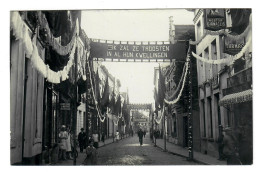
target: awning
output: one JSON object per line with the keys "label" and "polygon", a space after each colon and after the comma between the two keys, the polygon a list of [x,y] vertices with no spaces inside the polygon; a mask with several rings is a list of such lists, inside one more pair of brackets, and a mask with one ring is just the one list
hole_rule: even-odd
{"label": "awning", "polygon": [[248,89],[250,90],[246,90],[238,93],[230,94],[225,96],[219,101],[219,105],[221,106],[225,106],[233,104],[241,103],[243,102],[250,101],[252,100],[252,96],[253,94],[252,89]]}

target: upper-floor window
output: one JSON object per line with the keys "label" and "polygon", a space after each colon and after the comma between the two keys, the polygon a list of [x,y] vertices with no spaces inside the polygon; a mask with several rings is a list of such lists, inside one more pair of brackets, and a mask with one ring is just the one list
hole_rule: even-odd
{"label": "upper-floor window", "polygon": [[[216,38],[213,42],[212,40],[211,47],[211,59],[213,60],[217,60],[217,51],[216,42]],[[216,75],[218,72],[218,65],[217,64],[213,64],[212,67],[213,75]]]}
{"label": "upper-floor window", "polygon": [[[208,79],[210,79],[210,64],[206,63],[205,64],[205,73],[206,79],[205,77],[206,81]],[[209,59],[209,53],[208,46],[204,51],[204,57],[205,59]]]}
{"label": "upper-floor window", "polygon": [[197,40],[201,38],[202,34],[201,27],[201,23],[200,20],[197,24]]}

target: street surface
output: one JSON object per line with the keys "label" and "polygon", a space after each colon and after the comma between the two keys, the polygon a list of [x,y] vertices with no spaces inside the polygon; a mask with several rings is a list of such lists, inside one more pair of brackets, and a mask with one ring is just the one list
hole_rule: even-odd
{"label": "street surface", "polygon": [[187,161],[185,158],[181,157],[165,152],[161,149],[157,147],[154,147],[148,135],[144,139],[143,145],[141,146],[140,147],[139,140],[136,134],[133,137],[131,136],[125,139],[121,140],[117,143],[113,143],[105,146],[98,149],[98,165],[199,165],[198,163]]}

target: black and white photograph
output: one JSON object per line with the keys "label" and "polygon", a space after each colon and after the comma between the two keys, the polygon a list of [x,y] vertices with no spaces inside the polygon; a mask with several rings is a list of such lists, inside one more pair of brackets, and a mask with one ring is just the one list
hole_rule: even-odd
{"label": "black and white photograph", "polygon": [[259,145],[253,144],[253,83],[252,18],[254,14],[252,8],[232,8],[228,7],[218,8],[180,8],[92,9],[85,9],[82,4],[82,9],[27,9],[19,10],[14,8],[9,10],[9,54],[10,112],[4,116],[9,116],[9,137],[3,140],[10,140],[10,166],[171,166],[203,166],[207,165],[230,166],[252,166],[255,162],[253,149]]}

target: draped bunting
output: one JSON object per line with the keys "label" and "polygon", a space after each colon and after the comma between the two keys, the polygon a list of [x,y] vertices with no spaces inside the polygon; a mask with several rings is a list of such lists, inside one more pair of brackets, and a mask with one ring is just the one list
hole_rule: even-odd
{"label": "draped bunting", "polygon": [[184,65],[182,75],[177,87],[175,91],[172,95],[166,94],[166,99],[169,100],[173,99],[179,91],[182,84],[181,84],[183,81],[183,77],[184,79],[186,69],[186,65]]}
{"label": "draped bunting", "polygon": [[43,28],[46,29],[47,36],[47,40],[48,42],[58,54],[63,55],[63,56],[68,54],[71,50],[76,41],[77,35],[79,35],[79,26],[77,21],[76,24],[71,41],[66,46],[62,46],[59,42],[53,35],[51,31],[47,20],[45,14],[40,11],[37,12],[39,21],[41,27],[45,27]]}
{"label": "draped bunting", "polygon": [[[50,69],[48,64],[47,66],[40,57],[38,51],[38,49],[35,43],[31,39],[29,35],[29,29],[27,25],[24,22],[18,12],[12,12],[11,15],[11,21],[10,25],[14,35],[17,39],[21,41],[25,48],[26,57],[31,60],[31,63],[36,70],[45,78],[47,78],[48,81],[52,83],[59,83],[64,80],[68,79],[68,74],[72,65],[73,65],[74,60],[74,56],[75,50],[77,46],[77,42],[78,36],[76,35],[75,43],[74,44],[69,56],[69,60],[67,64],[63,69],[63,70],[55,72]],[[77,22],[78,24],[78,19]]]}
{"label": "draped bunting", "polygon": [[155,117],[154,119],[157,124],[160,124],[161,121],[163,116],[165,115],[164,112],[164,107],[163,105],[162,112],[162,113],[159,120],[158,121]]}
{"label": "draped bunting", "polygon": [[94,88],[92,79],[91,75],[92,76],[90,68],[88,61],[87,62],[88,68],[90,76],[90,83],[92,91],[91,90],[92,94],[92,95],[94,99],[96,109],[98,113],[98,116],[101,122],[103,123],[104,122],[106,117],[101,115],[103,114],[101,113],[100,110],[98,106],[98,103],[96,99],[96,96],[94,92]]}
{"label": "draped bunting", "polygon": [[192,53],[193,57],[194,57],[199,60],[206,63],[213,64],[228,64],[232,63],[236,60],[242,57],[251,44],[252,38],[251,34],[250,34],[247,42],[240,52],[237,54],[233,56],[231,55],[227,58],[220,59],[216,60],[208,59],[202,57],[198,55],[193,52]]}
{"label": "draped bunting", "polygon": [[232,22],[232,29],[231,27],[232,32],[235,32],[239,34],[245,29],[250,22],[251,9],[230,9],[230,13]]}
{"label": "draped bunting", "polygon": [[[178,102],[182,94],[185,84],[188,71],[189,67],[189,62],[186,62],[185,65],[185,70],[184,79],[183,80],[181,89],[178,96],[177,97],[177,98],[171,101],[169,101],[166,99],[164,99],[164,102],[168,104],[174,104]],[[189,58],[189,55],[188,56]]]}
{"label": "draped bunting", "polygon": [[[177,97],[177,98],[171,101],[169,101],[166,99],[164,99],[164,102],[167,104],[174,104],[178,102],[182,94],[185,84],[187,75],[190,65],[189,66],[190,60],[190,51],[191,51],[190,47],[191,49],[190,45],[189,47],[186,59],[185,65],[184,69],[185,67],[185,72],[184,77],[182,82],[182,86],[178,96]],[[170,97],[174,97],[175,96],[174,94]],[[176,89],[176,91],[175,94],[177,91]]]}

